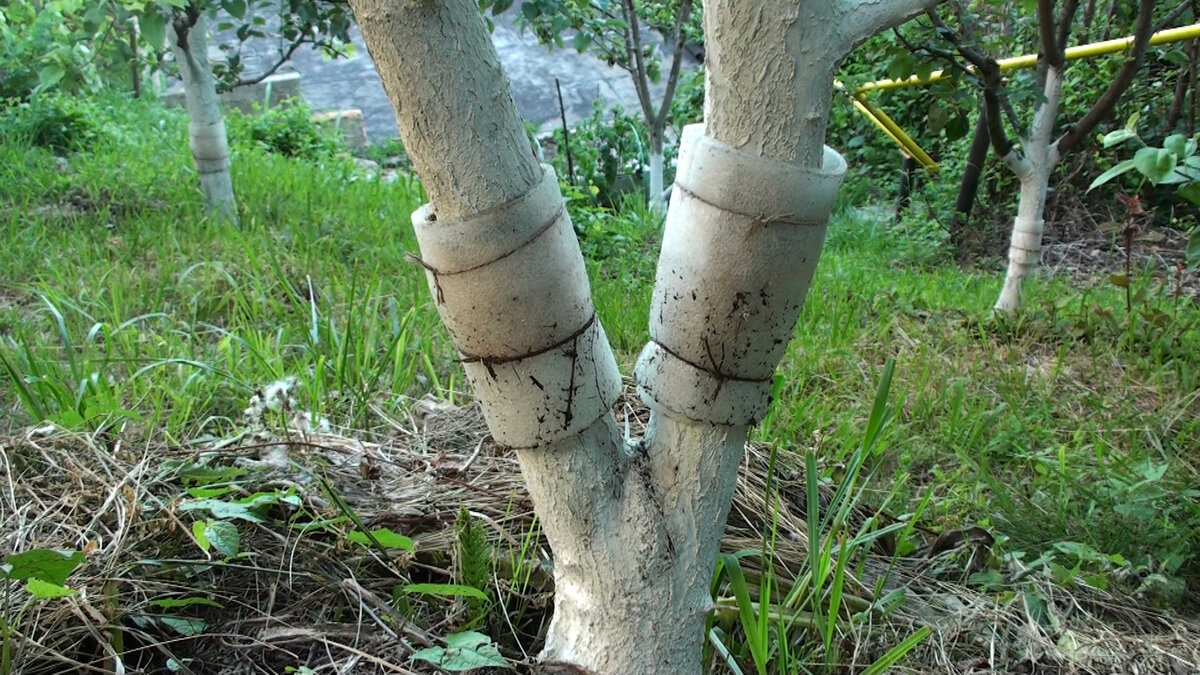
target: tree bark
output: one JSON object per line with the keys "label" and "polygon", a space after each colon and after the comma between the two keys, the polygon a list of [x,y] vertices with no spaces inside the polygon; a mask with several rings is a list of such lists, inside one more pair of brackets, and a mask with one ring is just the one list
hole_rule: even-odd
{"label": "tree bark", "polygon": [[356,0],[350,4],[390,101],[396,109],[398,123],[415,170],[439,216],[458,217],[503,204],[523,195],[541,178],[541,171],[532,152],[512,153],[514,147],[528,148],[529,144],[499,60],[478,9],[469,3],[428,0]]}
{"label": "tree bark", "polygon": [[206,202],[212,212],[233,223],[237,222],[237,209],[230,171],[230,157],[226,130],[224,125],[215,81],[207,56],[206,28],[202,17],[196,16],[192,22],[182,18],[170,24],[169,42],[180,71],[184,87],[186,106],[189,116],[189,143]]}

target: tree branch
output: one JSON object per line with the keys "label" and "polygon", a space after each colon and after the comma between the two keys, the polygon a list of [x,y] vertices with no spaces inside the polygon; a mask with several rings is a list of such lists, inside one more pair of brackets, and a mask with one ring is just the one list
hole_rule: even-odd
{"label": "tree branch", "polygon": [[[1192,5],[1188,3],[1182,3],[1173,10],[1154,26],[1150,32],[1156,33],[1169,27],[1181,16],[1189,10],[1193,9]],[[1192,16],[1195,17],[1194,11]]]}
{"label": "tree branch", "polygon": [[683,49],[686,38],[683,27],[689,17],[692,10],[692,0],[682,0],[676,20],[671,42],[673,46],[672,62],[663,98],[657,116],[653,119],[647,119],[652,131],[656,127],[664,126],[670,111],[670,105],[672,101],[677,83],[683,55]]}
{"label": "tree branch", "polygon": [[631,61],[635,66],[634,79],[640,105],[647,122],[651,122],[653,118],[653,112],[651,98],[647,82],[647,72],[642,53],[639,20],[633,0],[622,0],[622,11],[626,18],[627,44],[627,52],[631,53]]}
{"label": "tree branch", "polygon": [[945,0],[838,0],[834,17],[841,26],[840,33],[845,43],[844,54],[848,53],[864,41],[885,28],[897,25],[939,4]]}
{"label": "tree branch", "polygon": [[1055,0],[1037,0],[1037,15],[1040,40],[1040,61],[1061,71],[1064,65],[1064,57],[1056,40],[1056,27],[1054,15]]}
{"label": "tree branch", "polygon": [[1096,126],[1099,122],[1111,112],[1119,98],[1129,88],[1142,61],[1150,39],[1152,15],[1157,0],[1140,0],[1133,45],[1129,57],[1109,86],[1083,118],[1069,129],[1056,141],[1055,146],[1060,156],[1074,149]]}
{"label": "tree branch", "polygon": [[302,38],[293,43],[283,52],[278,60],[263,72],[252,78],[240,78],[231,86],[246,86],[259,83],[271,76],[281,67],[290,60],[291,56],[296,52],[301,45],[306,44],[316,44],[308,38]]}
{"label": "tree branch", "polygon": [[926,13],[940,34],[953,45],[958,53],[975,68],[982,93],[984,106],[981,112],[985,117],[992,146],[999,157],[1006,157],[1013,149],[1013,144],[1004,130],[1002,111],[1012,109],[1006,105],[1003,94],[1003,79],[998,62],[989,55],[972,45],[964,44],[957,34],[945,24],[935,10],[931,9]]}
{"label": "tree branch", "polygon": [[1066,0],[1059,18],[1057,36],[1056,35],[1058,49],[1063,51],[1064,61],[1066,45],[1072,28],[1073,19],[1078,9],[1078,0]]}

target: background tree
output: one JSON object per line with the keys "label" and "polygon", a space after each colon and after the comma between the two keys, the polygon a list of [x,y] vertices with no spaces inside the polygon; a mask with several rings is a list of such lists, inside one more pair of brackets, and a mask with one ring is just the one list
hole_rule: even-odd
{"label": "background tree", "polygon": [[436,306],[457,347],[497,444],[515,448],[541,521],[554,552],[555,612],[542,658],[604,673],[698,672],[703,622],[712,602],[708,589],[748,430],[767,410],[772,374],[791,337],[824,241],[825,229],[846,164],[824,142],[837,63],[870,34],[933,5],[933,0],[832,0],[784,5],[773,0],[709,2],[704,15],[709,77],[704,123],[684,130],[678,178],[679,194],[668,214],[651,313],[651,340],[637,363],[639,390],[653,411],[645,437],[625,440],[610,409],[621,388],[615,360],[594,311],[583,262],[552,171],[535,163],[507,83],[474,0],[351,0],[351,6],[394,107],[403,139],[431,202],[412,216]]}
{"label": "background tree", "polygon": [[[518,21],[529,27],[542,44],[564,48],[563,32],[572,31],[571,43],[580,52],[590,51],[610,65],[620,67],[629,73],[634,84],[641,112],[648,131],[649,187],[649,204],[661,213],[665,208],[664,171],[664,143],[687,42],[700,40],[701,7],[695,0],[621,0],[601,2],[590,0],[526,0],[521,2]],[[513,0],[482,0],[479,5],[497,15],[513,6]],[[663,58],[671,60],[665,72],[665,89],[660,101],[654,99],[650,86],[663,80]],[[650,39],[646,28],[658,34],[659,40]]]}
{"label": "background tree", "polygon": [[[293,53],[303,45],[310,45],[336,55],[349,39],[350,18],[344,4],[305,0],[124,0],[127,8],[137,13],[142,33],[148,45],[155,49],[167,44],[178,67],[183,84],[189,118],[189,143],[206,202],[215,213],[233,222],[237,221],[236,204],[230,169],[229,145],[218,96],[218,89],[261,81],[281,67]],[[268,13],[274,13],[278,40],[279,58],[252,77],[243,78],[244,67],[241,58],[241,46],[250,38],[267,39]],[[235,48],[226,47],[227,61],[216,69],[209,61],[206,20],[220,17],[222,23],[235,30]]]}

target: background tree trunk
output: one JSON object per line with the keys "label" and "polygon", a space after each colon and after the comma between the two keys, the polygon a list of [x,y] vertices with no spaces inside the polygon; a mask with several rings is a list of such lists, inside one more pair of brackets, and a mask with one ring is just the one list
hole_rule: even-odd
{"label": "background tree trunk", "polygon": [[214,213],[232,222],[237,223],[237,209],[230,171],[230,157],[226,130],[224,125],[215,81],[207,56],[206,28],[202,17],[197,17],[189,27],[182,19],[171,23],[169,41],[183,81],[186,105],[189,116],[189,143],[206,202]]}

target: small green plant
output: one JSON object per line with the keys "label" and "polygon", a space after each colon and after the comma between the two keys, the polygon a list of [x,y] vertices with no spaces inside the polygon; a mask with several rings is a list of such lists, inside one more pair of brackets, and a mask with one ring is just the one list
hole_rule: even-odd
{"label": "small green plant", "polygon": [[[598,100],[590,116],[579,123],[569,134],[569,152],[572,159],[573,176],[568,168],[566,159],[568,150],[561,128],[553,132],[558,151],[551,162],[563,182],[578,186],[584,195],[590,194],[595,204],[610,207],[618,203],[620,193],[632,191],[643,191],[648,165],[648,133],[642,120],[617,105],[606,110]],[[670,166],[672,156],[665,156],[663,166]]]}
{"label": "small green plant", "polygon": [[[1145,185],[1177,185],[1177,195],[1196,206],[1200,206],[1200,156],[1197,151],[1200,135],[1190,138],[1182,134],[1172,134],[1163,139],[1161,147],[1152,146],[1143,141],[1136,132],[1138,115],[1129,118],[1127,125],[1104,136],[1102,143],[1105,148],[1111,148],[1131,142],[1140,145],[1133,157],[1119,162],[1096,178],[1089,187],[1090,191],[1119,177],[1131,174],[1135,175],[1133,196],[1126,199],[1127,204],[1134,200]],[[1186,253],[1187,264],[1192,268],[1200,266],[1200,226],[1191,228]]]}
{"label": "small green plant", "polygon": [[[3,605],[0,609],[0,675],[9,675],[13,674],[13,636],[26,610],[38,602],[73,595],[76,591],[65,586],[66,580],[85,560],[84,553],[76,551],[58,551],[43,549],[35,549],[5,556],[0,564],[0,576],[3,580]],[[29,599],[14,613],[11,605],[14,582],[26,582],[24,587]]]}
{"label": "small green plant", "polygon": [[[836,669],[841,662],[840,645],[835,637],[853,632],[853,627],[897,600],[887,596],[872,604],[846,593],[847,585],[856,583],[853,564],[878,540],[910,527],[902,521],[880,528],[874,518],[869,518],[855,529],[851,515],[865,500],[864,463],[878,452],[880,440],[894,413],[887,402],[894,371],[894,361],[887,361],[860,444],[844,468],[837,489],[827,505],[820,505],[819,469],[815,453],[807,452],[805,462],[808,547],[805,561],[794,584],[789,589],[776,583],[774,563],[778,522],[778,495],[772,480],[776,470],[776,454],[773,450],[769,459],[766,488],[772,511],[771,525],[763,532],[762,551],[743,551],[736,554],[721,554],[712,587],[717,598],[716,618],[734,616],[745,640],[739,648],[731,643],[719,620],[710,620],[708,639],[730,668],[740,673],[737,656],[747,651],[757,673],[796,672],[800,655],[792,650],[796,631],[810,631],[813,636],[810,652],[821,656],[820,662],[826,669]],[[931,633],[929,627],[923,627],[880,657],[866,672],[885,672]],[[742,570],[743,559],[758,558],[760,565],[756,602]],[[733,598],[721,598],[718,593],[724,577]]]}

